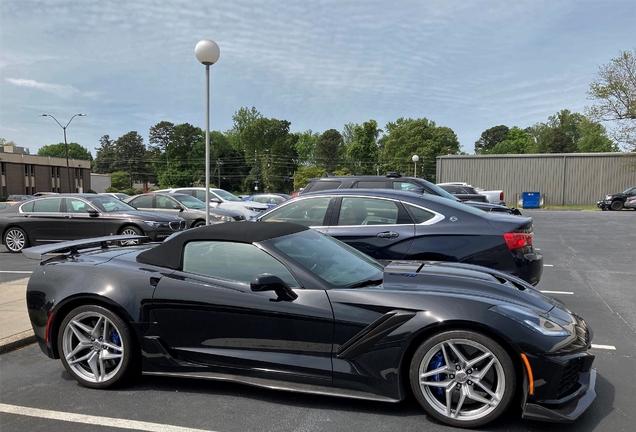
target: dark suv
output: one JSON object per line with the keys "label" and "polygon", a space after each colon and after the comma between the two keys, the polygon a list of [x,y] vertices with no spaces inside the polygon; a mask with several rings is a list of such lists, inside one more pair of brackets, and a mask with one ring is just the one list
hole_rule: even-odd
{"label": "dark suv", "polygon": [[[398,173],[390,172],[385,176],[330,176],[319,178],[312,178],[307,185],[300,193],[301,196],[307,193],[327,190],[355,188],[366,189],[388,189],[408,191],[421,194],[428,194],[440,196],[456,202],[462,202],[460,199],[436,185],[424,179],[411,177],[403,177]],[[464,203],[487,212],[498,212],[517,215],[522,215],[519,210],[496,204],[486,202],[468,201],[463,201]]]}

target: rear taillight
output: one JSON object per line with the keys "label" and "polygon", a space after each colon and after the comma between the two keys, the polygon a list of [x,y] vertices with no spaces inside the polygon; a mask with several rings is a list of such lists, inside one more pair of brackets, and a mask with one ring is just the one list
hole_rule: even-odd
{"label": "rear taillight", "polygon": [[54,313],[51,312],[48,318],[45,330],[45,339],[48,344],[50,341],[50,334],[51,326],[53,319]]}
{"label": "rear taillight", "polygon": [[504,193],[502,190],[500,193],[500,201],[505,201],[504,198]]}
{"label": "rear taillight", "polygon": [[532,245],[532,235],[527,233],[516,233],[505,233],[504,238],[509,249],[512,250],[520,249],[521,248]]}

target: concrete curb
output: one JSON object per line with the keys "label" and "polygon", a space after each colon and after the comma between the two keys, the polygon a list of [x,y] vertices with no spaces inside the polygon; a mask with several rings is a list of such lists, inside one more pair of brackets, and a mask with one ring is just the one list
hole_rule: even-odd
{"label": "concrete curb", "polygon": [[18,349],[36,342],[36,338],[32,330],[27,330],[17,334],[1,339],[0,340],[0,354],[2,354]]}

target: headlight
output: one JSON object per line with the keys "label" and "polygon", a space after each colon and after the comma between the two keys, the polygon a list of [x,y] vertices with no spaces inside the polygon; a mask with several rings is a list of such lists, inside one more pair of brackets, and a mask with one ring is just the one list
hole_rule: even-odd
{"label": "headlight", "polygon": [[570,336],[571,332],[555,321],[558,318],[551,317],[549,313],[543,313],[527,308],[511,305],[498,305],[490,308],[489,310],[495,312],[512,319],[522,324],[536,332],[548,336]]}
{"label": "headlight", "polygon": [[261,212],[262,210],[263,209],[257,208],[256,208],[248,206],[243,206],[247,209],[254,212]]}
{"label": "headlight", "polygon": [[164,226],[164,227],[168,225],[164,222],[154,221],[144,221],[144,223],[151,227],[158,228]]}
{"label": "headlight", "polygon": [[230,216],[224,215],[213,215],[213,217],[214,217],[218,220],[226,222],[231,222],[235,220]]}
{"label": "headlight", "polygon": [[605,199],[607,200],[611,200],[612,199],[612,195],[606,195]]}

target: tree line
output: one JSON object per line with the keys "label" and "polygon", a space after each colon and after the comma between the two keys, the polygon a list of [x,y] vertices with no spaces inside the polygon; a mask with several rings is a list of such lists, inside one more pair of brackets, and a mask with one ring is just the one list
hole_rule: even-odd
{"label": "tree line", "polygon": [[[235,192],[273,191],[289,192],[305,185],[308,178],[331,174],[383,174],[388,171],[396,171],[412,175],[415,167],[411,160],[413,155],[420,156],[417,175],[434,181],[436,156],[460,153],[460,145],[454,130],[426,118],[400,118],[385,125],[383,129],[373,119],[360,124],[348,123],[340,130],[330,129],[320,133],[312,131],[292,132],[290,121],[264,117],[256,108],[243,107],[233,115],[233,127],[226,132],[214,131],[210,132],[211,184]],[[622,53],[606,65],[600,66],[597,75],[588,92],[588,97],[596,103],[581,114],[562,109],[544,121],[525,128],[498,125],[485,130],[474,144],[475,154],[502,154],[612,152],[619,151],[619,143],[636,152],[636,50]],[[204,186],[205,182],[205,131],[190,124],[173,124],[167,120],[150,127],[147,146],[138,131],[131,131],[114,140],[108,135],[102,136],[94,159],[88,150],[76,143],[69,143],[69,158],[91,160],[93,172],[111,174],[112,185],[120,189],[128,187],[135,181],[156,183],[160,187]],[[61,143],[42,147],[37,155],[65,157],[65,145]],[[608,132],[601,122],[614,121],[616,127]]]}

